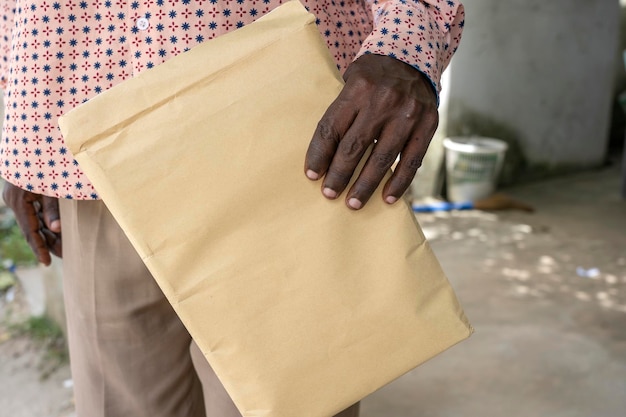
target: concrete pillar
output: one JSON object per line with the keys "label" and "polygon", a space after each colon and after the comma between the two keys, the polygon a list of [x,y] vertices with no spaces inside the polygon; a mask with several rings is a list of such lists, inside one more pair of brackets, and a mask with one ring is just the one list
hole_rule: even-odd
{"label": "concrete pillar", "polygon": [[464,0],[467,14],[465,30],[461,46],[451,64],[448,102],[445,131],[447,135],[476,134],[499,137],[510,142],[516,142],[527,163],[526,175],[534,176],[598,166],[603,163],[606,151],[618,49],[620,8],[618,0],[591,1],[587,0]]}

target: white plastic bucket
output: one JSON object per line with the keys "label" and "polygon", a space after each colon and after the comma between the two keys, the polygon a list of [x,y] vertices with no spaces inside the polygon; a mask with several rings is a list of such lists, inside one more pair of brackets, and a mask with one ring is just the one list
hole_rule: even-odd
{"label": "white plastic bucket", "polygon": [[448,199],[454,202],[472,202],[487,197],[492,194],[495,189],[506,151],[508,147],[506,143],[497,139],[478,137],[456,137],[444,139],[443,144],[446,150],[446,167]]}

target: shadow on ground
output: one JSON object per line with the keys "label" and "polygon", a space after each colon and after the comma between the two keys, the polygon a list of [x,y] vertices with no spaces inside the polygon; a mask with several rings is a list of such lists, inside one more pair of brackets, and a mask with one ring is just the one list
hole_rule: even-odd
{"label": "shadow on ground", "polygon": [[617,167],[506,190],[510,194],[533,205],[537,210],[536,214],[508,213],[461,212],[419,215],[418,219],[456,290],[476,331],[471,339],[458,345],[364,400],[362,417],[524,416],[577,417],[589,416],[622,417],[626,409],[626,202],[619,199],[620,177]]}

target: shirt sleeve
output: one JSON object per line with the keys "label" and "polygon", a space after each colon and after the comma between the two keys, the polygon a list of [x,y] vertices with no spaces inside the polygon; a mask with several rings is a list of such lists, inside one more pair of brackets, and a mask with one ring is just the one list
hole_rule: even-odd
{"label": "shirt sleeve", "polygon": [[456,0],[365,0],[369,4],[373,19],[373,31],[366,39],[356,57],[366,54],[374,54],[385,55],[398,59],[412,66],[423,73],[430,79],[438,95],[441,89],[440,81],[441,75],[449,63],[460,42],[465,16],[463,4]]}
{"label": "shirt sleeve", "polygon": [[12,31],[14,23],[16,0],[0,0],[0,88],[5,89],[8,77],[8,70],[11,51],[11,47]]}

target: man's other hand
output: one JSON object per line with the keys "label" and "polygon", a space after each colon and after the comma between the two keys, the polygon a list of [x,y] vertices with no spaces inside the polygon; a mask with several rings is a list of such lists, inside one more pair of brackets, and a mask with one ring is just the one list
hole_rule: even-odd
{"label": "man's other hand", "polygon": [[51,253],[62,258],[61,227],[58,199],[28,192],[7,182],[4,187],[3,194],[4,202],[14,211],[17,222],[30,246],[40,263],[48,266],[51,262]]}
{"label": "man's other hand", "polygon": [[389,204],[395,203],[409,187],[421,163],[438,124],[437,97],[429,79],[416,69],[391,57],[370,54],[362,56],[352,63],[344,75],[346,84],[336,100],[332,103],[320,121],[308,149],[305,164],[305,173],[309,179],[316,180],[323,177],[322,192],[328,199],[336,199],[345,190],[357,166],[368,148],[375,143],[373,150],[358,178],[346,194],[346,204],[353,209],[359,209],[367,202],[399,155],[400,160],[392,175],[383,188],[382,198]]}

